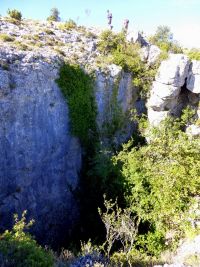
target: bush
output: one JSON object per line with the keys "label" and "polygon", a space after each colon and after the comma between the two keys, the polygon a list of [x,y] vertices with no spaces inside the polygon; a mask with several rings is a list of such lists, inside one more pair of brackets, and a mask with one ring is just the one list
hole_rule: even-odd
{"label": "bush", "polygon": [[146,229],[143,237],[139,236],[137,246],[147,251],[151,254],[159,254],[161,250],[165,247],[165,235],[168,231],[173,233],[173,242],[177,239],[183,237],[190,224],[188,219],[195,215],[189,214],[189,209],[194,200],[194,197],[198,195],[200,191],[200,156],[199,152],[200,148],[200,142],[199,138],[193,139],[189,138],[186,133],[181,131],[183,124],[181,121],[169,119],[158,129],[151,130],[151,142],[146,146],[135,148],[130,147],[131,144],[124,146],[124,150],[116,157],[116,163],[119,162],[123,164],[122,173],[126,181],[126,187],[125,196],[128,206],[132,207],[132,211],[141,218],[141,226]]}
{"label": "bush", "polygon": [[124,44],[125,40],[125,35],[122,33],[118,34],[114,34],[112,31],[108,30],[104,31],[103,31],[100,36],[100,41],[98,43],[98,47],[99,51],[106,55],[109,53],[113,52],[120,46]]}
{"label": "bush", "polygon": [[187,52],[188,57],[192,60],[200,60],[200,49],[196,49],[194,48],[190,50]]}
{"label": "bush", "polygon": [[168,26],[158,26],[158,27],[155,34],[154,35],[150,37],[149,41],[153,44],[158,46],[162,51],[176,53],[183,53],[183,49],[181,47],[178,43],[177,41],[173,40],[172,39],[173,34]]}
{"label": "bush", "polygon": [[69,30],[74,29],[78,26],[77,25],[72,19],[70,19],[64,23],[64,26],[65,30]]}
{"label": "bush", "polygon": [[159,64],[157,63],[151,66],[147,66],[141,59],[140,54],[140,48],[139,44],[134,44],[127,42],[125,36],[123,32],[116,34],[112,33],[112,31],[108,30],[103,32],[102,33],[98,44],[98,48],[107,58],[111,53],[112,57],[112,63],[119,65],[123,68],[124,71],[132,73],[133,79],[133,84],[140,89],[140,93],[142,97],[146,97],[147,94],[157,71]]}
{"label": "bush", "polygon": [[52,8],[50,11],[50,15],[47,19],[47,21],[53,21],[57,22],[60,21],[59,13],[60,13],[57,8]]}
{"label": "bush", "polygon": [[13,42],[14,40],[14,38],[6,34],[2,34],[4,33],[0,34],[0,40],[2,40],[4,42]]}
{"label": "bush", "polygon": [[33,220],[26,224],[26,217],[25,219],[26,212],[23,212],[21,220],[19,220],[17,215],[15,215],[15,223],[11,231],[6,231],[0,236],[0,240],[1,262],[1,266],[20,267],[28,267],[32,266],[37,267],[49,267],[53,266],[53,259],[52,255],[36,243],[36,241],[25,231],[33,224]]}
{"label": "bush", "polygon": [[11,19],[12,18],[16,20],[21,21],[22,20],[22,16],[21,12],[15,9],[11,10],[9,8],[7,12]]}

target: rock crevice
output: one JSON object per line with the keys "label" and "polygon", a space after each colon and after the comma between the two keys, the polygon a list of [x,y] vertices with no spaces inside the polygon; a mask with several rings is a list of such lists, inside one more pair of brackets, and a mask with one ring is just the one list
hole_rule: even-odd
{"label": "rock crevice", "polygon": [[[162,62],[159,69],[154,81],[151,89],[150,96],[147,103],[148,111],[148,118],[151,126],[158,126],[161,121],[165,119],[169,115],[180,116],[183,109],[187,106],[191,107],[195,111],[197,120],[199,116],[200,88],[200,62],[194,60],[191,62],[188,57],[182,54],[170,54],[168,59]],[[198,127],[200,135],[200,129],[198,125],[193,125],[198,133]]]}

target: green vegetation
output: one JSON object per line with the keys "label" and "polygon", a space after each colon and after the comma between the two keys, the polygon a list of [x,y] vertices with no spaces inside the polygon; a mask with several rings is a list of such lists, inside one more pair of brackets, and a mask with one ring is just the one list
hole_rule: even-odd
{"label": "green vegetation", "polygon": [[53,257],[50,252],[47,251],[37,244],[35,240],[31,236],[31,235],[26,232],[33,223],[33,221],[26,223],[26,212],[23,212],[22,217],[19,221],[18,215],[14,215],[15,223],[11,231],[6,231],[0,235],[0,250],[2,256],[0,260],[0,265],[3,266],[29,267],[31,266],[38,267],[49,267],[53,266]]}
{"label": "green vegetation", "polygon": [[[194,196],[198,195],[200,191],[200,157],[199,153],[200,145],[199,139],[190,139],[181,129],[186,122],[169,119],[158,129],[151,130],[151,142],[147,145],[139,147],[132,147],[130,141],[114,159],[116,164],[120,162],[122,165],[122,174],[125,180],[126,188],[125,192],[125,197],[128,207],[132,209],[133,214],[137,215],[141,221],[141,225],[146,225],[146,230],[144,234],[139,234],[135,245],[141,251],[149,253],[151,255],[159,255],[161,251],[165,248],[167,242],[171,246],[170,240],[165,240],[166,233],[173,232],[173,243],[178,239],[184,236],[190,224],[189,219],[195,215],[190,213],[190,209],[194,201]],[[184,119],[189,116],[184,115]]]}
{"label": "green vegetation", "polygon": [[14,37],[8,35],[3,33],[1,33],[0,36],[0,40],[2,40],[4,42],[13,42],[14,41]]}
{"label": "green vegetation", "polygon": [[194,48],[186,52],[186,53],[189,57],[191,60],[200,60],[200,49],[196,49]]}
{"label": "green vegetation", "polygon": [[54,7],[54,9],[53,7],[50,11],[50,15],[47,19],[47,21],[51,21],[49,22],[53,21],[57,22],[60,21],[59,15],[60,13],[58,9]]}
{"label": "green vegetation", "polygon": [[8,9],[7,14],[8,12],[9,17],[18,21],[21,21],[22,19],[22,13],[19,11],[15,9],[12,10]]}
{"label": "green vegetation", "polygon": [[15,41],[14,43],[15,47],[16,45],[18,49],[21,50],[25,51],[29,49],[29,47],[25,44],[19,41]]}
{"label": "green vegetation", "polygon": [[57,83],[61,89],[65,97],[69,107],[69,116],[71,120],[71,130],[72,134],[80,138],[81,143],[85,146],[89,146],[95,138],[96,132],[96,108],[94,99],[93,88],[93,81],[91,77],[87,74],[77,65],[72,65],[66,64],[61,67],[60,71],[60,75],[58,79],[57,78]]}
{"label": "green vegetation", "polygon": [[167,26],[158,26],[158,27],[155,34],[149,38],[149,41],[153,44],[157,45],[162,51],[169,52],[169,51],[173,53],[183,53],[183,51],[181,47],[177,42],[173,40],[173,35],[169,27]]}
{"label": "green vegetation", "polygon": [[123,32],[116,34],[109,30],[102,32],[99,43],[98,44],[98,48],[105,56],[107,59],[109,56],[113,56],[109,60],[110,62],[120,66],[127,72],[132,73],[133,79],[133,84],[140,89],[140,93],[142,97],[146,97],[147,94],[154,78],[160,63],[160,58],[154,65],[148,66],[141,59],[140,54],[140,46],[137,44],[130,43],[126,41],[125,36]]}
{"label": "green vegetation", "polygon": [[60,24],[59,27],[60,30],[71,30],[76,28],[77,26],[77,24],[71,19],[70,19],[64,23]]}

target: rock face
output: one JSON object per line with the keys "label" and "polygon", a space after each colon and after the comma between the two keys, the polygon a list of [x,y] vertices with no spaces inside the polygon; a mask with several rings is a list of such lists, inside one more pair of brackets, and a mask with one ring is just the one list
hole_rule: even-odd
{"label": "rock face", "polygon": [[[133,107],[136,106],[137,96],[137,89],[133,86],[132,82],[132,78],[131,74],[122,71],[121,67],[112,64],[107,67],[107,74],[99,71],[96,72],[96,81],[95,94],[97,106],[98,113],[97,118],[97,123],[98,129],[101,134],[103,142],[104,136],[110,137],[108,141],[110,144],[113,140],[117,144],[124,142],[130,137],[134,129],[134,125],[130,122],[128,114]],[[112,125],[115,124],[115,126]]]}
{"label": "rock face", "polygon": [[[148,108],[148,118],[151,125],[156,126],[169,115],[179,116],[184,108],[189,105],[196,113],[196,119],[198,116],[198,106],[200,99],[200,62],[196,61],[190,61],[187,56],[180,54],[171,54],[168,59],[162,62],[154,81],[151,90],[150,97],[147,104]],[[199,133],[199,126],[193,125],[188,132],[192,132],[196,135],[200,134]]]}
{"label": "rock face", "polygon": [[195,61],[192,61],[190,68],[188,77],[187,82],[187,86],[188,90],[189,90],[194,93],[196,94],[200,94],[200,61],[193,60]]}
{"label": "rock face", "polygon": [[28,52],[16,53],[9,51],[0,51],[1,60],[9,61],[9,69],[7,70],[0,68],[0,207],[1,229],[7,228],[12,220],[13,213],[21,214],[23,210],[28,210],[28,215],[34,218],[36,222],[34,230],[38,238],[45,242],[52,243],[52,238],[59,238],[57,230],[65,229],[64,233],[69,234],[77,217],[78,211],[76,200],[74,196],[74,191],[78,185],[78,176],[81,166],[81,148],[78,140],[70,135],[68,110],[66,104],[60,91],[55,82],[58,75],[58,67],[56,63],[58,59],[56,55],[46,55],[46,57]]}
{"label": "rock face", "polygon": [[[60,243],[69,236],[78,218],[79,212],[75,193],[79,185],[79,174],[81,167],[82,150],[78,139],[70,135],[70,120],[66,103],[55,81],[58,77],[61,59],[59,54],[48,49],[42,49],[35,51],[20,51],[14,48],[1,47],[0,52],[0,219],[0,231],[8,228],[12,223],[13,213],[21,214],[26,209],[30,218],[35,218],[34,233],[41,242],[55,245],[53,241]],[[125,115],[133,107],[137,92],[133,87],[131,76],[115,65],[109,65],[106,72],[96,71],[96,82],[95,93],[98,112],[97,121],[99,131],[103,131],[103,125],[110,123],[115,113],[115,119],[119,113]],[[124,142],[133,129],[128,123],[125,136],[117,136],[117,143]],[[117,104],[118,110],[114,108],[113,104]]]}

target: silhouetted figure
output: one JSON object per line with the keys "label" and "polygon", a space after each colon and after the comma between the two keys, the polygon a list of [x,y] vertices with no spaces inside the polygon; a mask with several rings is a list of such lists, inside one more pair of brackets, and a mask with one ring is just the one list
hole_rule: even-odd
{"label": "silhouetted figure", "polygon": [[113,26],[111,25],[112,23],[112,13],[108,10],[107,9],[107,13],[108,25],[109,27],[112,31]]}
{"label": "silhouetted figure", "polygon": [[126,33],[128,31],[129,21],[130,20],[126,19],[124,21],[124,29]]}

